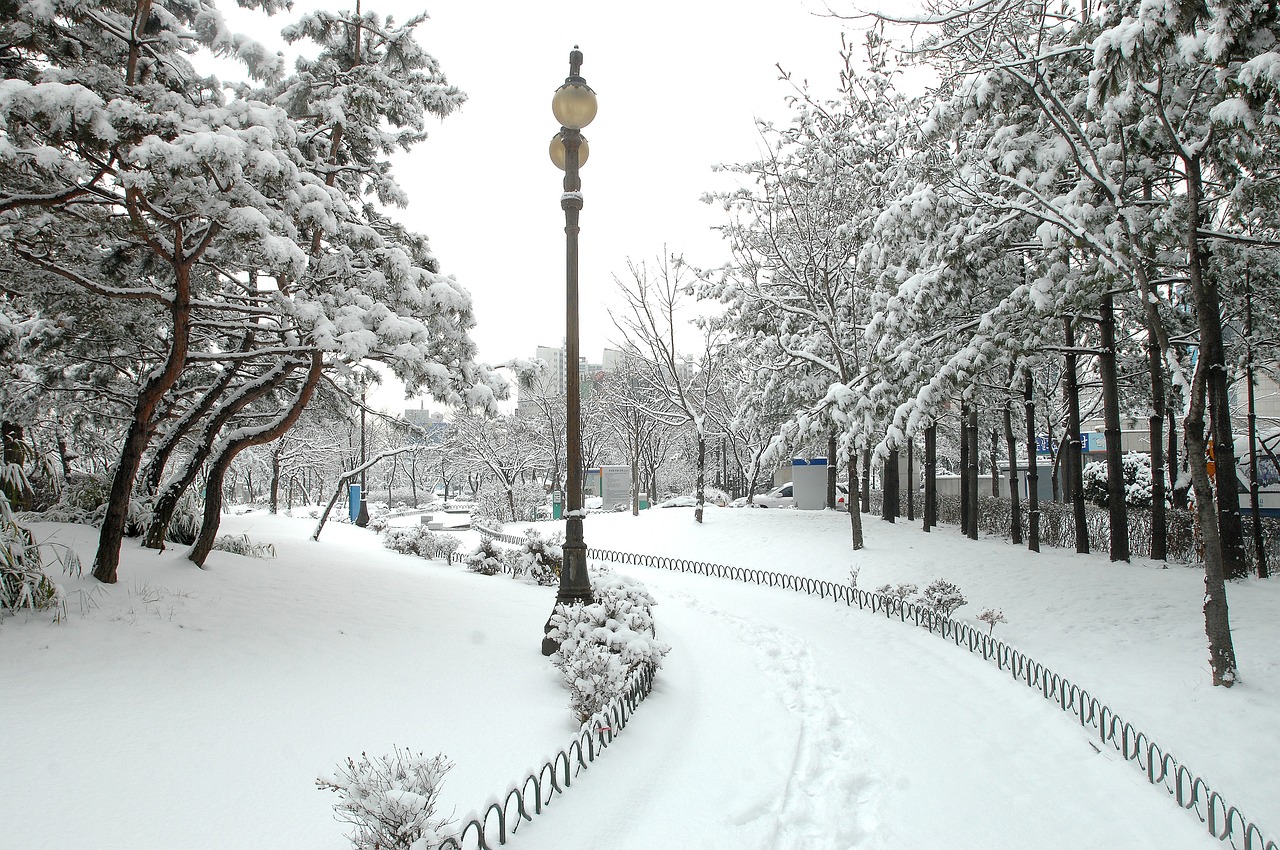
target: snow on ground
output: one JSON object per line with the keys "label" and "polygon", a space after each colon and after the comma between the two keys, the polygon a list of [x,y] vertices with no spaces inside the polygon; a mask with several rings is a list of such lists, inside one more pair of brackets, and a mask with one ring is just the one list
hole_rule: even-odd
{"label": "snow on ground", "polygon": [[[11,719],[0,774],[6,848],[349,847],[314,779],[348,756],[381,755],[395,745],[451,757],[443,803],[462,817],[506,789],[574,736],[566,692],[537,648],[554,591],[389,552],[370,531],[330,522],[317,544],[307,539],[315,521],[251,513],[225,517],[224,530],[276,545],[276,559],[256,560],[215,552],[203,572],[181,558],[182,548],[158,556],[127,541],[118,585],[66,578],[70,616],[57,625],[41,614],[0,620],[0,714]],[[656,594],[659,636],[673,647],[652,694],[616,743],[546,815],[520,828],[515,847],[886,848],[1212,847],[1203,827],[1109,750],[1099,754],[1071,718],[1003,674],[926,632],[795,593],[628,566]],[[1277,825],[1280,683],[1279,585],[1250,580],[1228,590],[1244,682],[1230,691],[1209,688],[1196,571],[1051,551],[1037,556],[995,540],[967,541],[946,527],[932,534],[867,518],[867,550],[849,552],[846,514],[710,508],[701,528],[688,508],[588,517],[585,533],[590,546],[659,553],[847,581],[850,566],[860,566],[860,586],[950,578],[971,601],[958,615],[972,619],[984,606],[1003,608],[1009,620],[996,634],[1092,691],[1189,765],[1273,836]],[[85,527],[41,525],[37,534],[74,544],[89,564],[96,533]]]}
{"label": "snow on ground", "polygon": [[[1009,622],[995,627],[995,635],[1085,688],[1193,770],[1273,836],[1280,830],[1280,723],[1280,581],[1254,579],[1232,583],[1227,590],[1242,681],[1230,690],[1211,687],[1202,611],[1203,571],[1136,558],[1132,564],[1112,564],[1104,553],[1084,556],[1051,547],[1037,554],[995,538],[970,541],[949,525],[924,534],[917,523],[887,523],[863,514],[866,547],[856,553],[848,548],[849,516],[839,512],[707,508],[704,528],[697,528],[688,509],[653,510],[638,518],[625,514],[592,515],[585,524],[588,546],[672,556],[847,582],[851,568],[859,568],[859,588],[911,582],[922,588],[939,577],[957,583],[970,602],[954,616],[973,622],[984,607],[1002,609]],[[953,647],[946,647],[958,663],[981,663]],[[637,574],[656,576],[664,571],[637,568]]]}

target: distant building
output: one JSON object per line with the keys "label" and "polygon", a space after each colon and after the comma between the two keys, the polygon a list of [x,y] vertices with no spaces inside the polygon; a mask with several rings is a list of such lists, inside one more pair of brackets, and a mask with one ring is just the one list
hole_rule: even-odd
{"label": "distant building", "polygon": [[[637,354],[611,348],[604,348],[599,363],[588,362],[585,357],[579,357],[578,372],[579,387],[583,397],[589,397],[606,375],[623,367],[628,357],[635,357]],[[535,392],[551,396],[564,396],[567,387],[566,360],[564,349],[538,346],[535,356],[546,363],[547,368],[535,383]],[[695,364],[682,359],[677,365],[678,373],[682,382],[690,382],[695,372]],[[536,406],[526,397],[520,397],[517,408],[518,416],[528,416],[536,412]]]}
{"label": "distant building", "polygon": [[437,445],[443,441],[448,430],[449,424],[442,413],[434,412],[421,409],[405,409],[404,414],[405,420],[415,427],[413,435],[414,441],[423,444]]}

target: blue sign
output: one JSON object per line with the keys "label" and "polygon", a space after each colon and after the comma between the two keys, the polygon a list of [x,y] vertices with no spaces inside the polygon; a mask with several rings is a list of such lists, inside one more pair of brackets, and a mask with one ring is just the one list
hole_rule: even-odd
{"label": "blue sign", "polygon": [[359,515],[361,500],[361,488],[359,484],[351,484],[349,487],[349,511],[350,519],[353,524],[356,522]]}

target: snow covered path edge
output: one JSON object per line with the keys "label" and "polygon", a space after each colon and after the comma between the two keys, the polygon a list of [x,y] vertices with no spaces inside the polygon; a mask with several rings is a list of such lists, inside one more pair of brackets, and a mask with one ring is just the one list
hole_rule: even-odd
{"label": "snow covered path edge", "polygon": [[[1177,759],[1087,691],[1009,645],[964,623],[940,616],[917,605],[856,588],[819,579],[676,558],[590,548],[587,553],[589,559],[703,575],[795,591],[886,616],[930,631],[996,666],[1077,718],[1081,726],[1094,730],[1101,745],[1110,746],[1127,761],[1134,762],[1153,786],[1161,786],[1180,806],[1194,812],[1213,837],[1229,843],[1236,850],[1280,850],[1276,840],[1267,838],[1261,829]],[[514,545],[523,542],[521,538],[475,525],[480,534]]]}

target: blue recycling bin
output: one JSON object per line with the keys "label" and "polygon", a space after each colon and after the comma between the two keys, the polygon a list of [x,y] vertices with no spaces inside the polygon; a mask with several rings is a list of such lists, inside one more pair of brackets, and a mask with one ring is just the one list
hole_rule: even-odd
{"label": "blue recycling bin", "polygon": [[350,520],[354,525],[358,518],[361,505],[361,485],[352,483],[349,487],[349,514]]}

